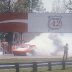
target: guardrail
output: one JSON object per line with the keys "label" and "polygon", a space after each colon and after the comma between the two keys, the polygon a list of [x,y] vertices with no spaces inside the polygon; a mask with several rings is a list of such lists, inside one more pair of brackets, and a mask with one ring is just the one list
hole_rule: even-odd
{"label": "guardrail", "polygon": [[48,66],[48,70],[51,71],[52,70],[52,66],[61,65],[62,65],[62,70],[64,70],[66,65],[72,65],[72,61],[49,61],[47,62],[37,62],[25,63],[0,63],[0,69],[6,69],[15,68],[16,70],[16,72],[19,72],[19,68],[27,68],[32,67],[32,69],[33,67],[32,72],[37,72],[37,67],[39,67]]}

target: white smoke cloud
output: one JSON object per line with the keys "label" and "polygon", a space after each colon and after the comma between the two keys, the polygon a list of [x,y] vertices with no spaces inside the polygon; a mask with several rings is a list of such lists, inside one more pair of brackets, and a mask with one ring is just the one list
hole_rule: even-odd
{"label": "white smoke cloud", "polygon": [[53,55],[56,54],[54,55],[59,54],[57,53],[63,51],[63,45],[61,37],[61,34],[57,33],[51,33],[49,36],[49,37],[53,42],[54,47],[55,45],[55,50],[53,54]]}
{"label": "white smoke cloud", "polygon": [[33,44],[37,46],[37,51],[42,55],[50,55],[50,52],[51,54],[54,50],[54,48],[51,40],[48,38],[49,34],[50,33],[41,33],[40,35],[35,37],[34,39],[27,43],[32,44]]}
{"label": "white smoke cloud", "polygon": [[37,52],[41,55],[51,55],[53,53],[58,52],[56,53],[60,54],[58,53],[62,51],[63,53],[63,46],[67,43],[68,43],[69,49],[69,55],[72,56],[72,34],[65,33],[61,34],[57,33],[39,33],[41,34],[37,36],[29,42],[26,43],[30,44],[34,45],[33,44],[37,46]]}

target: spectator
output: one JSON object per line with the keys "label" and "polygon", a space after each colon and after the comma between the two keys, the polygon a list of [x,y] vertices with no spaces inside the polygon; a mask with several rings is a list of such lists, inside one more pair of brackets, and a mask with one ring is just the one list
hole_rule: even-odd
{"label": "spectator", "polygon": [[66,43],[66,45],[64,47],[64,51],[63,60],[67,60],[68,54],[68,43]]}
{"label": "spectator", "polygon": [[7,43],[5,39],[4,38],[1,42],[1,46],[3,49],[3,54],[9,53],[8,52],[8,41]]}

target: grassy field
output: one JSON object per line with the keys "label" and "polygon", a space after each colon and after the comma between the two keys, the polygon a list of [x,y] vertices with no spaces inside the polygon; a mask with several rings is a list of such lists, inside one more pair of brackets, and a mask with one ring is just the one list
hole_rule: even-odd
{"label": "grassy field", "polygon": [[59,57],[55,57],[43,56],[26,56],[28,57],[24,56],[0,56],[0,63],[8,63],[6,62],[10,63],[21,62],[39,62],[43,61],[41,62],[54,61],[62,61],[62,57],[57,56]]}
{"label": "grassy field", "polygon": [[[43,62],[48,61],[54,61],[52,60],[57,61],[62,61],[62,59],[60,58],[49,58],[51,59],[47,58],[42,59],[44,58],[10,58],[12,59],[9,58],[7,59],[0,59],[0,63],[19,63],[32,62],[37,61],[35,62],[40,61],[45,61]],[[61,70],[62,66],[56,66],[52,68],[52,71],[49,71],[48,68],[49,67],[44,67],[38,68],[38,71],[37,72],[72,72],[72,68],[70,67],[66,67],[66,70]],[[14,69],[0,69],[0,72],[16,72],[16,70]],[[20,72],[32,72],[32,68],[24,69],[26,68],[20,68],[20,70],[19,68]],[[72,58],[69,58],[71,59],[67,59],[70,60],[72,59]]]}
{"label": "grassy field", "polygon": [[[56,69],[52,69],[54,70],[50,71],[46,68],[38,68],[38,71],[36,72],[72,72],[72,68],[67,68],[64,70]],[[0,69],[0,72],[16,72],[16,70],[14,69]],[[32,71],[31,67],[30,69],[19,68],[21,69],[18,71],[23,72],[32,72]]]}
{"label": "grassy field", "polygon": [[[0,63],[20,63],[23,62],[21,63],[32,62],[42,62],[55,61],[62,61],[62,58],[12,58],[10,59],[0,59]],[[67,60],[70,61],[68,60],[72,61],[72,58],[70,58],[70,59]]]}
{"label": "grassy field", "polygon": [[24,62],[39,62],[43,61],[41,62],[54,61],[62,61],[62,58],[53,58],[41,57],[16,57],[18,56],[11,58],[3,58],[5,57],[1,58],[0,59],[0,63],[16,63],[19,62],[17,63]]}

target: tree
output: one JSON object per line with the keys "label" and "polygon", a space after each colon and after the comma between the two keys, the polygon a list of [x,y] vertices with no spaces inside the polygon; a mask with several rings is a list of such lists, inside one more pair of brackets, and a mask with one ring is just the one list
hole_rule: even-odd
{"label": "tree", "polygon": [[37,11],[43,11],[44,10],[42,1],[40,0],[0,0],[0,12],[32,12],[36,10]]}
{"label": "tree", "polygon": [[41,1],[42,0],[19,0],[21,1],[17,1],[14,5],[14,9],[16,13],[16,11],[21,12],[33,12],[35,9],[37,11],[43,9],[42,5],[43,5]]}
{"label": "tree", "polygon": [[[37,0],[37,4],[36,2],[33,2],[32,5],[32,9],[33,13],[34,11],[39,12],[45,12],[46,11],[43,5],[43,2],[41,0]],[[36,3],[36,5],[34,4]],[[34,1],[35,0],[33,0],[33,1]]]}
{"label": "tree", "polygon": [[7,1],[3,0],[4,1],[0,0],[0,12],[7,12],[8,10],[8,5]]}
{"label": "tree", "polygon": [[64,13],[65,11],[64,7],[65,8],[64,6],[64,1],[66,0],[54,0],[52,10],[53,13]]}
{"label": "tree", "polygon": [[72,13],[72,0],[67,0],[69,1],[65,4],[66,8],[66,11],[70,13]]}
{"label": "tree", "polygon": [[57,13],[71,13],[72,11],[72,0],[54,0],[53,5],[52,12]]}

